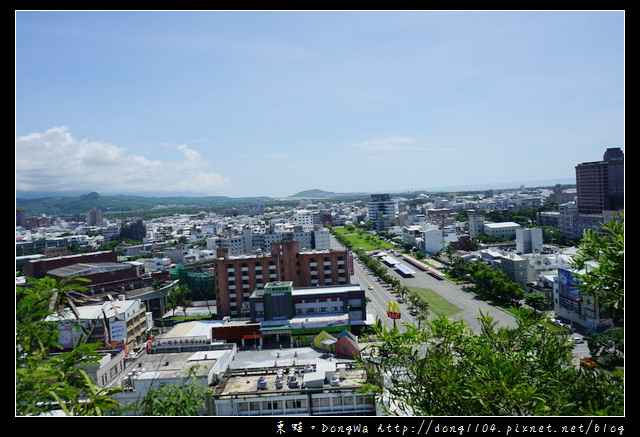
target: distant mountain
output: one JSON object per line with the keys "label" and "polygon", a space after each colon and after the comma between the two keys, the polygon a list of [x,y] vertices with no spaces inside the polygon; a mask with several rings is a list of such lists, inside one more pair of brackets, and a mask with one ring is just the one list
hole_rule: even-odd
{"label": "distant mountain", "polygon": [[49,197],[34,198],[16,197],[16,207],[22,207],[26,209],[28,218],[44,214],[52,216],[67,215],[83,215],[94,207],[106,213],[113,212],[150,211],[163,208],[182,209],[196,209],[220,208],[252,204],[258,201],[268,200],[265,198],[231,198],[224,196],[185,197],[178,196],[172,197],[149,197],[129,195],[102,195],[94,192],[77,196],[67,196],[61,195]]}
{"label": "distant mountain", "polygon": [[327,198],[339,196],[336,192],[331,192],[318,189],[310,189],[312,190],[307,190],[299,192],[289,197],[300,198]]}

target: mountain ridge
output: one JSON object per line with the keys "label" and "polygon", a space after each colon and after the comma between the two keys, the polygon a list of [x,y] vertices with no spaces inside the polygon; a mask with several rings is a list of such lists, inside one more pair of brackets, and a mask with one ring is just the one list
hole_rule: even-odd
{"label": "mountain ridge", "polygon": [[[57,193],[34,192],[20,197],[20,192],[16,192],[16,208],[26,208],[30,217],[46,214],[51,215],[71,215],[84,214],[93,208],[99,209],[106,213],[146,211],[171,208],[177,210],[194,211],[218,208],[222,209],[235,206],[249,206],[257,203],[294,202],[302,199],[319,200],[359,198],[369,196],[372,192],[339,193],[318,189],[302,190],[290,196],[269,197],[265,196],[241,197],[170,195],[160,196],[156,195],[132,194],[103,195],[96,192],[81,194],[75,192]],[[575,184],[575,180],[567,179],[558,179],[554,181],[532,181],[520,183],[507,183],[441,187],[429,190],[425,189],[377,191],[396,195],[422,193],[447,192],[482,191],[489,189],[518,189],[517,186],[538,187],[551,187],[558,183],[565,185]]]}

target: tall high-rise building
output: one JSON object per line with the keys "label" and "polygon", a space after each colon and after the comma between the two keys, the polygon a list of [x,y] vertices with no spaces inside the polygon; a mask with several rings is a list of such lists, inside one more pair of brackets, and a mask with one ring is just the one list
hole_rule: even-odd
{"label": "tall high-rise building", "polygon": [[93,226],[102,225],[104,222],[104,218],[103,213],[102,211],[95,208],[90,209],[86,214],[86,222],[88,226]]}
{"label": "tall high-rise building", "polygon": [[624,154],[620,148],[608,148],[605,152],[602,161],[590,162],[583,163],[576,166],[577,204],[579,214],[601,214],[605,211],[616,211],[624,209]]}
{"label": "tall high-rise building", "polygon": [[396,202],[391,199],[389,194],[371,194],[371,200],[367,203],[368,211],[368,220],[373,222],[376,231],[386,231],[393,225],[398,213],[398,206]]}
{"label": "tall high-rise building", "polygon": [[26,227],[26,208],[22,207],[16,207],[16,226],[25,227]]}

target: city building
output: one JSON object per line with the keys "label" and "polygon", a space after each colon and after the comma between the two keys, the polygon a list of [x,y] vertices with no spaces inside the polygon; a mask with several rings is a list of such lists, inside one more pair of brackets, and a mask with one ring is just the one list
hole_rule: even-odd
{"label": "city building", "polygon": [[104,224],[104,216],[102,211],[95,208],[90,209],[86,214],[86,222],[87,226],[100,226]]}
{"label": "city building", "polygon": [[[143,353],[126,371],[119,374],[117,380],[111,385],[123,389],[111,397],[123,406],[123,415],[135,415],[143,400],[150,390],[173,385],[182,386],[186,381],[195,383],[202,387],[204,393],[205,389],[215,386],[219,381],[238,351],[233,344],[228,347],[212,350],[195,350],[184,352]],[[215,415],[212,402],[205,402],[205,408],[199,411],[199,415]]]}
{"label": "city building", "polygon": [[[554,311],[556,315],[565,319],[574,324],[596,332],[605,330],[613,326],[613,321],[599,305],[593,297],[580,290],[580,276],[584,274],[584,270],[579,271],[572,268],[559,268],[553,285],[554,301]],[[592,266],[587,265],[587,269]]]}
{"label": "city building", "polygon": [[26,208],[22,207],[16,207],[16,227],[20,227],[25,228],[26,226]]}
{"label": "city building", "polygon": [[249,297],[254,290],[263,288],[267,283],[277,281],[291,281],[295,287],[350,284],[350,260],[348,251],[324,250],[316,250],[300,251],[298,241],[284,241],[272,243],[270,253],[261,255],[252,255],[230,256],[225,248],[218,249],[218,257],[213,260],[215,275],[215,294],[218,316],[245,317],[249,315]]}
{"label": "city building", "polygon": [[36,278],[42,278],[48,275],[51,270],[59,269],[77,264],[113,263],[117,262],[117,254],[112,251],[101,251],[82,254],[60,257],[42,258],[30,260],[24,263],[24,272],[25,276]]}
{"label": "city building", "polygon": [[529,268],[529,261],[522,256],[512,253],[507,253],[496,259],[494,265],[505,273],[510,280],[524,286],[530,281],[528,276]]}
{"label": "city building", "polygon": [[293,346],[310,345],[315,337],[322,331],[335,334],[346,330],[359,330],[367,325],[365,290],[360,285],[355,284],[315,287],[294,287],[293,281],[277,281],[265,284],[264,289],[254,290],[249,299],[251,323],[260,323],[260,342],[276,341]]}
{"label": "city building", "polygon": [[624,209],[624,155],[620,148],[608,148],[605,152],[602,161],[582,163],[576,166],[577,203],[579,214],[600,214],[604,211],[618,211]]}
{"label": "city building", "polygon": [[541,228],[516,228],[516,248],[517,252],[522,254],[531,253],[541,253],[543,248],[543,233]]}
{"label": "city building", "polygon": [[153,326],[153,319],[141,300],[128,300],[121,294],[118,298],[95,304],[87,304],[76,307],[77,314],[73,313],[70,309],[65,311],[62,317],[58,317],[53,320],[60,322],[60,334],[59,345],[65,350],[74,348],[80,340],[84,340],[87,335],[86,340],[91,343],[104,343],[104,346],[97,351],[108,352],[122,350],[126,352],[144,344],[146,340],[146,334]]}
{"label": "city building", "polygon": [[318,224],[314,224],[312,220],[318,215],[300,215],[303,224],[279,224],[252,228],[247,226],[236,234],[229,230],[218,236],[213,236],[206,239],[207,249],[214,250],[224,248],[228,249],[229,255],[255,254],[269,251],[272,243],[283,241],[297,241],[301,249],[326,249],[330,248],[329,230]]}
{"label": "city building", "polygon": [[356,367],[354,360],[337,357],[312,348],[303,348],[239,352],[219,382],[215,387],[214,406],[214,414],[220,416],[287,416],[376,415],[376,406],[374,396],[361,390],[367,377],[363,370]]}
{"label": "city building", "polygon": [[470,238],[476,238],[484,234],[484,216],[472,213],[468,213],[468,230]]}
{"label": "city building", "polygon": [[516,239],[516,231],[523,227],[517,223],[511,222],[500,222],[498,223],[484,223],[484,235],[491,237],[497,237],[507,239]]}
{"label": "city building", "polygon": [[616,218],[624,211],[624,155],[620,148],[610,148],[605,151],[602,161],[588,162],[582,163],[576,166],[576,192],[575,201],[564,203],[559,206],[560,215],[557,221],[558,230],[564,237],[576,240],[583,238],[585,230],[601,228],[601,224]]}
{"label": "city building", "polygon": [[[199,415],[222,416],[259,416],[336,415],[373,415],[377,412],[373,394],[361,392],[366,375],[364,370],[356,366],[354,358],[328,352],[325,341],[321,346],[239,350],[234,343],[222,343],[212,339],[207,329],[214,325],[187,323],[180,323],[159,339],[153,339],[154,346],[146,353],[142,351],[130,360],[123,360],[123,356],[115,356],[109,364],[106,358],[102,370],[114,369],[108,385],[124,389],[113,395],[113,399],[131,409],[123,411],[124,415],[134,415],[149,391],[164,386],[181,385],[187,380],[198,384],[204,389],[212,389],[214,396],[205,396],[205,406]],[[335,340],[331,335],[317,335],[317,340]],[[217,322],[216,327],[229,324]]]}
{"label": "city building", "polygon": [[390,194],[372,194],[370,200],[367,204],[368,212],[368,220],[373,222],[375,231],[386,231],[393,225],[398,214],[398,203],[390,199]]}
{"label": "city building", "polygon": [[553,191],[553,195],[551,198],[559,204],[570,202],[574,201],[576,197],[577,193],[577,189],[573,188],[569,189],[565,189],[561,184],[556,184]]}

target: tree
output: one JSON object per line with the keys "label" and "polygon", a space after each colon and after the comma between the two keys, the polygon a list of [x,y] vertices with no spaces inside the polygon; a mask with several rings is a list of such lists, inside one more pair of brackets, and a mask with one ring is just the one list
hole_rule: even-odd
{"label": "tree", "polygon": [[202,410],[206,408],[205,397],[205,388],[195,380],[195,371],[196,367],[189,369],[189,373],[180,384],[163,386],[151,388],[143,400],[138,411],[141,415],[148,416],[198,416]]}
{"label": "tree", "polygon": [[613,218],[608,223],[604,223],[599,231],[589,229],[585,231],[576,255],[573,259],[573,264],[578,269],[585,269],[585,273],[580,278],[581,282],[580,289],[593,297],[603,306],[615,312],[622,313],[624,308],[624,216],[620,215],[620,219]]}
{"label": "tree", "polygon": [[467,265],[467,269],[473,278],[475,285],[474,289],[478,294],[492,297],[496,299],[509,301],[522,299],[524,292],[523,287],[509,279],[505,273],[499,269],[493,268],[482,262],[474,262]]}
{"label": "tree", "polygon": [[173,313],[171,314],[175,315],[175,309],[178,307],[187,307],[191,302],[189,298],[190,294],[188,286],[184,285],[177,285],[171,288],[170,292],[167,298],[167,304],[168,308],[172,309]]}
{"label": "tree", "polygon": [[102,357],[94,350],[102,344],[86,343],[87,332],[82,338],[78,345],[70,351],[62,351],[59,342],[60,331],[57,319],[75,313],[74,293],[83,289],[77,282],[87,280],[79,278],[58,282],[46,276],[45,278],[38,280],[29,277],[27,286],[17,288],[16,293],[16,415],[38,415],[60,410],[69,415],[105,415],[121,406],[110,397],[121,389],[113,388],[104,389],[98,386],[84,370],[87,366],[96,365]]}
{"label": "tree", "polygon": [[532,292],[525,295],[525,303],[529,306],[537,310],[543,310],[547,305],[547,298],[545,294],[540,292]]}
{"label": "tree", "polygon": [[[517,327],[500,329],[492,318],[481,314],[481,332],[475,335],[462,321],[452,321],[442,317],[417,325],[406,325],[405,332],[384,326],[378,319],[374,329],[378,339],[372,352],[372,359],[359,358],[360,364],[369,371],[365,389],[375,394],[388,414],[433,416],[568,415],[624,414],[624,386],[622,380],[609,372],[588,372],[572,364],[572,345],[567,339],[539,326],[539,315],[523,310],[516,312]],[[606,391],[592,390],[601,382]]]}
{"label": "tree", "polygon": [[613,327],[601,332],[590,332],[584,337],[586,337],[590,353],[592,357],[600,357],[606,359],[604,360],[613,366],[622,360],[624,355],[624,330],[621,328]]}

